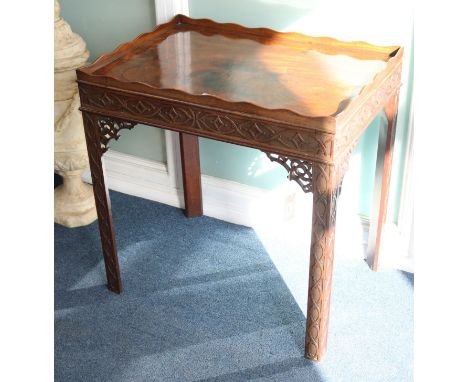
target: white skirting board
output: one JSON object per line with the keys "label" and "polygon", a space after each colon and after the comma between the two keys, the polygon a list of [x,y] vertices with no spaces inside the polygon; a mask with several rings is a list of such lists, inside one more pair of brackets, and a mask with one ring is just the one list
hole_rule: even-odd
{"label": "white skirting board", "polygon": [[[106,183],[109,189],[155,201],[184,209],[183,189],[177,189],[170,177],[165,164],[110,150],[103,156],[103,161]],[[202,175],[202,191],[204,215],[237,224],[248,226],[253,226],[251,206],[266,196],[267,191],[228,180]],[[88,169],[83,175],[83,180],[91,184],[91,177]]]}
{"label": "white skirting board", "polygon": [[[202,191],[204,215],[237,224],[263,229],[274,225],[276,230],[284,224],[289,230],[294,224],[302,226],[311,220],[312,195],[303,193],[294,182],[287,182],[284,186],[273,192],[219,178],[202,175]],[[115,151],[109,150],[103,157],[103,163],[107,186],[113,190],[166,204],[180,208],[184,208],[183,190],[177,188],[164,163],[152,161]],[[398,234],[396,225],[390,224],[385,229],[385,237],[379,263],[383,266],[413,272],[413,263],[398,246]],[[369,228],[369,222],[367,218],[346,213],[346,209],[338,208],[338,212],[345,210],[338,218],[337,235],[339,239],[351,231],[354,236],[359,236],[359,239],[351,238],[337,241],[337,249],[349,246],[349,242],[354,240],[357,245],[365,246]],[[83,180],[91,184],[91,177],[88,169],[83,175]],[[304,241],[310,240],[310,236],[306,237]]]}

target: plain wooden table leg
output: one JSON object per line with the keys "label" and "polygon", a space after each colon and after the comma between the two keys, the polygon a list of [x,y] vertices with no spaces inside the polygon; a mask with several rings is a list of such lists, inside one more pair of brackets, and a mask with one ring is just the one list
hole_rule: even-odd
{"label": "plain wooden table leg", "polygon": [[188,217],[194,217],[203,215],[201,180],[199,153],[198,137],[190,134],[180,133],[180,145],[182,168],[183,186],[184,190],[185,208],[185,215]]}
{"label": "plain wooden table leg", "polygon": [[104,177],[101,158],[102,154],[100,144],[100,128],[98,124],[98,116],[83,112],[84,127],[91,173],[96,207],[105,266],[108,288],[115,293],[122,293],[122,287],[116,247],[114,230],[112,221],[110,200]]}
{"label": "plain wooden table leg", "polygon": [[386,217],[390,187],[391,171],[398,108],[398,93],[392,97],[384,108],[385,113],[388,121],[386,131],[382,129],[379,133],[379,142],[377,155],[373,202],[371,221],[369,232],[367,255],[367,262],[370,268],[377,272],[379,255],[381,248],[382,233]]}
{"label": "plain wooden table leg", "polygon": [[305,345],[305,356],[318,362],[325,355],[327,347],[328,325],[332,280],[334,249],[336,206],[339,191],[335,184],[335,175],[333,166],[322,164],[313,164],[312,174],[313,178],[313,219],[309,275],[308,303],[307,310]]}

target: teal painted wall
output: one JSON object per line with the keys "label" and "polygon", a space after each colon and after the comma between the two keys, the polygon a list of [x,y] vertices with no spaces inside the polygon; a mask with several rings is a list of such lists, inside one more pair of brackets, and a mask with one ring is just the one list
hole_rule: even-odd
{"label": "teal painted wall", "polygon": [[[408,24],[408,19],[402,20],[398,4],[402,10],[405,5],[403,0],[395,0],[392,10],[386,10],[387,18],[368,17],[381,14],[379,3],[369,0],[355,0],[348,4],[340,3],[339,12],[336,2],[321,0],[228,0],[224,1],[210,0],[189,0],[190,16],[196,18],[209,18],[222,22],[234,22],[252,27],[268,27],[278,30],[292,30],[314,35],[326,35],[347,40],[360,40],[391,45],[400,43],[403,31],[401,25]],[[153,0],[98,0],[61,0],[62,15],[85,40],[91,53],[91,60],[140,34],[153,28],[155,21]],[[281,166],[271,163],[261,151],[200,138],[200,153],[202,173],[266,189],[272,189],[287,181],[284,170]],[[357,188],[356,207],[359,213],[369,217],[371,203],[377,145],[378,130],[383,120],[379,116],[371,125],[362,137],[353,154],[353,158],[359,158],[360,164]],[[118,142],[113,142],[111,147],[122,152],[157,161],[165,161],[164,131],[140,125],[129,134],[125,131]],[[390,199],[394,220],[397,220],[404,159],[404,148],[407,138],[407,130],[409,115],[409,101],[412,91],[412,64],[409,77],[402,80],[408,83],[406,95],[402,93],[396,140],[392,188]],[[400,18],[400,23],[395,23],[395,17]],[[387,14],[393,10],[396,15]],[[412,53],[405,55],[412,59]],[[365,8],[369,12],[359,12]],[[412,52],[411,46],[406,52]]]}
{"label": "teal painted wall", "polygon": [[[114,49],[120,44],[134,38],[138,35],[154,28],[155,24],[155,13],[153,0],[68,0],[60,0],[62,17],[69,23],[73,31],[79,34],[85,41],[90,52],[90,61],[94,61],[98,56]],[[110,147],[118,151],[156,161],[166,162],[165,140],[163,130],[143,125],[137,125],[131,132],[124,130],[121,137],[118,141],[111,141]]]}

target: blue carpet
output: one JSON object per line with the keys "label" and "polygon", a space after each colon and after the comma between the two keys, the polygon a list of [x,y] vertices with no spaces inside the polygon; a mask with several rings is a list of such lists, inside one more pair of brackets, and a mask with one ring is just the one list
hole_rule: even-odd
{"label": "blue carpet", "polygon": [[111,191],[111,197],[124,291],[120,296],[106,290],[99,235],[96,222],[86,227],[70,229],[55,225],[55,377],[57,381],[267,381],[411,381],[413,377],[413,275],[386,269],[374,274],[364,262],[336,257],[332,298],[328,354],[321,363],[313,363],[303,358],[305,318],[255,233],[252,229],[205,217],[186,219],[180,209]]}

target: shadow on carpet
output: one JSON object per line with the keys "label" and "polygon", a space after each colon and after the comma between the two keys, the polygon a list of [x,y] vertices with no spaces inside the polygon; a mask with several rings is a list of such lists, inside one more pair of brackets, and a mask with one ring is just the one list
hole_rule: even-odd
{"label": "shadow on carpet", "polygon": [[336,259],[330,326],[329,351],[323,362],[316,364],[303,358],[305,318],[259,240],[252,229],[205,217],[186,219],[180,209],[111,191],[113,213],[124,291],[121,295],[112,294],[106,287],[97,222],[85,227],[69,229],[55,224],[55,377],[57,381],[303,381],[412,381],[412,287],[407,276],[397,271],[370,272],[364,263]]}

